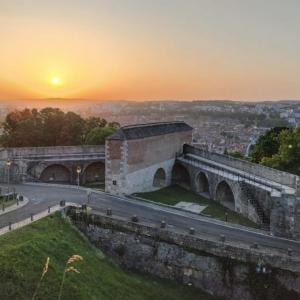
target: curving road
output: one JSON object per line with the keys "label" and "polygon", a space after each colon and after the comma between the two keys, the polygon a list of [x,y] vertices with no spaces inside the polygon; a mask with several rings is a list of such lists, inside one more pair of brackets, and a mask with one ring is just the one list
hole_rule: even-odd
{"label": "curving road", "polygon": [[[107,208],[111,208],[114,215],[128,218],[135,214],[142,220],[159,224],[161,220],[165,220],[169,227],[173,227],[179,230],[187,231],[190,227],[194,227],[196,232],[209,236],[209,237],[218,239],[220,234],[224,234],[227,240],[237,243],[252,245],[255,241],[262,247],[286,253],[288,248],[293,249],[293,255],[300,256],[300,241],[295,241],[271,236],[260,232],[260,231],[228,225],[224,223],[190,213],[178,210],[173,208],[127,198],[114,196],[103,193],[92,192],[91,199],[89,204],[95,212],[105,212]],[[50,206],[56,205],[60,200],[64,200],[83,204],[87,202],[87,196],[86,191],[78,189],[64,187],[50,186],[24,185],[15,185],[16,191],[24,195],[30,199],[29,203],[25,206],[9,213],[0,216],[0,227],[6,226],[10,222],[14,223],[20,221],[29,216],[42,211],[46,209]]]}

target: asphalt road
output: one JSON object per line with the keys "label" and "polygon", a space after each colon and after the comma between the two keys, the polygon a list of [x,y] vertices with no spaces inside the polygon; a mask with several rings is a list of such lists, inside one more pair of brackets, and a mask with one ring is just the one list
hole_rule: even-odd
{"label": "asphalt road", "polygon": [[[217,223],[212,219],[203,217],[190,213],[167,207],[136,200],[104,194],[93,193],[89,205],[97,212],[105,212],[107,208],[111,208],[114,215],[128,218],[135,214],[142,220],[158,224],[164,219],[170,228],[171,227],[181,230],[187,231],[191,227],[195,228],[196,233],[218,239],[220,234],[224,234],[227,240],[238,243],[251,245],[256,242],[261,247],[272,249],[286,253],[288,248],[293,249],[294,255],[300,256],[300,242],[280,238],[261,233],[250,229],[243,229],[224,224]],[[6,226],[10,222],[17,222],[33,214],[40,212],[51,206],[58,204],[60,200],[64,200],[77,203],[82,204],[87,202],[87,196],[85,191],[79,189],[49,186],[15,185],[16,191],[28,197],[30,201],[26,206],[6,214],[0,216],[0,227]]]}

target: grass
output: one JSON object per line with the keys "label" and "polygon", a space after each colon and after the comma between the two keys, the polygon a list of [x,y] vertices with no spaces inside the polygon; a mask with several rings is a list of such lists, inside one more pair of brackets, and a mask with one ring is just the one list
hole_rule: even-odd
{"label": "grass", "polygon": [[174,205],[182,201],[187,202],[191,202],[196,203],[202,205],[208,205],[202,212],[202,213],[211,217],[219,220],[226,221],[225,213],[227,213],[227,221],[229,222],[238,224],[254,228],[259,228],[259,225],[253,222],[239,214],[227,208],[215,201],[207,199],[191,191],[189,191],[179,186],[175,185],[176,186],[170,186],[153,192],[141,193],[133,194],[136,196],[150,200],[170,205]]}
{"label": "grass", "polygon": [[59,288],[65,264],[68,258],[75,253],[83,257],[83,261],[76,262],[76,268],[80,271],[80,275],[73,272],[67,273],[61,299],[75,300],[79,299],[86,300],[92,299],[97,300],[141,300],[146,299],[177,300],[208,300],[213,298],[192,287],[185,286],[168,281],[156,279],[152,277],[126,272],[114,264],[97,249],[88,242],[86,238],[75,229],[66,218],[64,218],[58,213],[28,226],[0,237],[0,300],[13,299],[31,299],[42,272],[46,259],[50,257],[49,269],[42,282],[36,299],[58,299]]}

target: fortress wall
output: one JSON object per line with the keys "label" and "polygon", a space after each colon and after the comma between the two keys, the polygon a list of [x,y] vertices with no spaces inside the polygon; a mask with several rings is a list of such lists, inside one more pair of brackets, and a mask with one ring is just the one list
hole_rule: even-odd
{"label": "fortress wall", "polygon": [[64,146],[42,147],[31,147],[9,148],[0,150],[0,160],[4,160],[8,158],[19,157],[21,158],[25,157],[29,157],[49,155],[49,156],[54,155],[61,155],[65,154],[68,155],[84,153],[84,154],[91,153],[100,153],[105,151],[105,145],[77,145],[75,146]]}
{"label": "fortress wall", "polygon": [[[161,229],[157,225],[142,222],[134,223],[119,217],[110,217],[102,215],[87,215],[83,214],[75,216],[71,209],[68,214],[72,217],[74,223],[89,239],[94,245],[102,250],[116,262],[127,269],[135,270],[182,283],[192,285],[222,299],[241,300],[239,299],[251,300],[266,299],[265,285],[269,286],[267,292],[269,297],[275,299],[281,292],[287,299],[298,299],[300,295],[300,262],[298,258],[281,254],[265,249],[252,249],[245,245],[221,242],[216,239],[187,234],[186,232],[180,232],[174,228]],[[263,266],[265,271],[261,271]]]}
{"label": "fortress wall", "polygon": [[182,153],[182,147],[184,143],[190,142],[192,137],[192,132],[178,132],[145,138],[141,139],[129,140],[127,141],[128,161],[127,159],[128,167],[128,174],[148,167],[171,159],[175,159],[177,153]]}
{"label": "fortress wall", "polygon": [[186,144],[183,148],[184,149],[184,153],[188,153],[200,156],[204,158],[209,159],[214,161],[240,170],[275,182],[295,188],[296,188],[297,180],[298,176],[296,175],[274,169],[253,163],[243,160],[234,158],[230,156],[211,152],[191,146]]}
{"label": "fortress wall", "polygon": [[175,159],[177,154],[182,153],[182,144],[191,142],[192,138],[192,130],[164,134],[136,139],[128,139],[123,140],[111,139],[106,139],[106,191],[115,194],[130,194],[143,191],[149,191],[157,189],[153,185],[154,176],[157,170],[161,168],[164,170],[166,176],[165,185],[169,185],[171,181],[171,174]]}

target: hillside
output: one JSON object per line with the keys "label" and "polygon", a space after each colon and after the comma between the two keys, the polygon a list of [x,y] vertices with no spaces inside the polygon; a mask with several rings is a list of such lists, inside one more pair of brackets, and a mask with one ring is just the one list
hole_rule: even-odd
{"label": "hillside", "polygon": [[37,299],[58,299],[59,288],[65,263],[71,255],[76,254],[83,256],[83,261],[76,262],[74,265],[81,273],[67,272],[62,299],[85,299],[103,299],[107,300],[111,299],[134,300],[153,299],[208,300],[212,298],[191,287],[179,285],[172,282],[155,279],[151,277],[126,272],[115,265],[98,250],[91,245],[66,219],[56,214],[22,229],[10,233],[0,238],[0,283],[1,299],[31,299],[42,272],[46,259],[50,257],[49,269],[43,280],[38,293]]}

